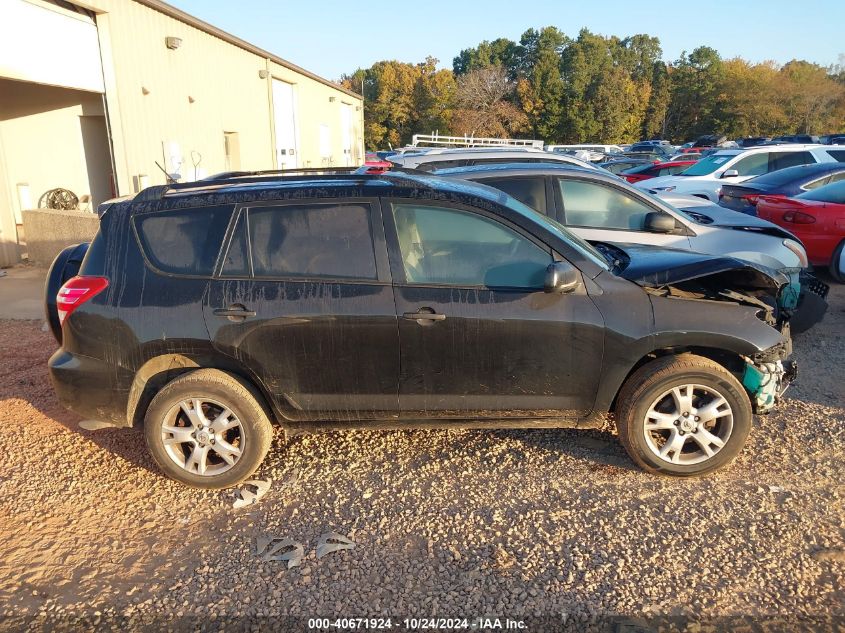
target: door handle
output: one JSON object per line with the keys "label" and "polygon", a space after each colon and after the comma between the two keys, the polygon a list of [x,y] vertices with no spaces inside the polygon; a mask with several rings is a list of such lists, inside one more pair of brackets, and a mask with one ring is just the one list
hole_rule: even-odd
{"label": "door handle", "polygon": [[403,313],[403,318],[416,321],[421,324],[425,324],[427,322],[442,321],[446,319],[446,315],[444,314],[434,312],[431,308],[421,308],[416,312],[409,312]]}
{"label": "door handle", "polygon": [[233,321],[241,321],[247,318],[256,316],[256,312],[248,309],[244,306],[236,304],[226,308],[213,309],[213,313],[215,316],[226,317]]}

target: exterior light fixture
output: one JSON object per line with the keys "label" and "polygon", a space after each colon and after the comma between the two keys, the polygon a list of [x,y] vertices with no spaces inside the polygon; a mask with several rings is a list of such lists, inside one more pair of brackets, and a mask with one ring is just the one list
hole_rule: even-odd
{"label": "exterior light fixture", "polygon": [[264,79],[265,79],[269,76],[269,72],[265,69],[259,69],[258,74],[259,78]]}
{"label": "exterior light fixture", "polygon": [[165,43],[167,48],[172,50],[176,50],[180,47],[182,43],[182,39],[178,37],[170,36],[165,37]]}
{"label": "exterior light fixture", "polygon": [[329,102],[335,102],[336,98],[337,97],[331,96],[329,98]]}

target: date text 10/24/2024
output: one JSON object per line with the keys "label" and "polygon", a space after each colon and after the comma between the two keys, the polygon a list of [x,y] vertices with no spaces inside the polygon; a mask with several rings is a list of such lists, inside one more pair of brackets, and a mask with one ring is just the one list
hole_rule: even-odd
{"label": "date text 10/24/2024", "polygon": [[515,619],[490,617],[462,618],[405,618],[400,620],[389,618],[308,618],[308,629],[318,631],[341,630],[383,630],[396,629],[409,631],[414,630],[427,630],[436,631],[459,630],[494,631],[500,630],[523,631],[528,630],[524,621]]}

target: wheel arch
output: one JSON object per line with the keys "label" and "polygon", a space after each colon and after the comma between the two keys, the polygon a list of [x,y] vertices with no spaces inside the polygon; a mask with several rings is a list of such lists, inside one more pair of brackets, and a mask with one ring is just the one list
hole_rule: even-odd
{"label": "wheel arch", "polygon": [[177,353],[165,353],[153,357],[146,361],[136,372],[129,391],[126,418],[129,426],[142,426],[145,414],[153,398],[160,389],[179,376],[201,369],[214,369],[230,375],[250,389],[270,420],[275,424],[284,426],[285,418],[273,405],[273,398],[263,383],[247,369],[221,358],[201,357]]}
{"label": "wheel arch", "polygon": [[706,358],[715,362],[723,367],[740,380],[745,363],[741,353],[730,349],[701,345],[676,345],[657,348],[645,354],[631,366],[618,383],[613,387],[610,400],[607,405],[607,411],[614,411],[617,405],[617,399],[624,386],[632,375],[643,366],[659,358],[670,356],[679,356],[687,354],[692,354]]}

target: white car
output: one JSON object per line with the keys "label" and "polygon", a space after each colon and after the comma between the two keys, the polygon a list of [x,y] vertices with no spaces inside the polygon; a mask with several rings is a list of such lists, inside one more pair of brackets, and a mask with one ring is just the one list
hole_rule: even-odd
{"label": "white car", "polygon": [[503,163],[547,163],[561,164],[593,170],[603,169],[593,164],[570,155],[550,152],[534,148],[510,148],[478,147],[476,148],[461,148],[433,149],[423,154],[407,154],[400,156],[389,156],[387,160],[400,167],[429,171],[459,167]]}
{"label": "white car", "polygon": [[812,163],[835,162],[836,158],[829,152],[830,146],[814,145],[790,145],[788,146],[765,146],[746,149],[731,149],[721,150],[702,159],[680,174],[654,178],[638,182],[633,186],[652,191],[691,195],[707,199],[717,204],[719,190],[723,184],[736,184],[757,176],[788,167]]}

